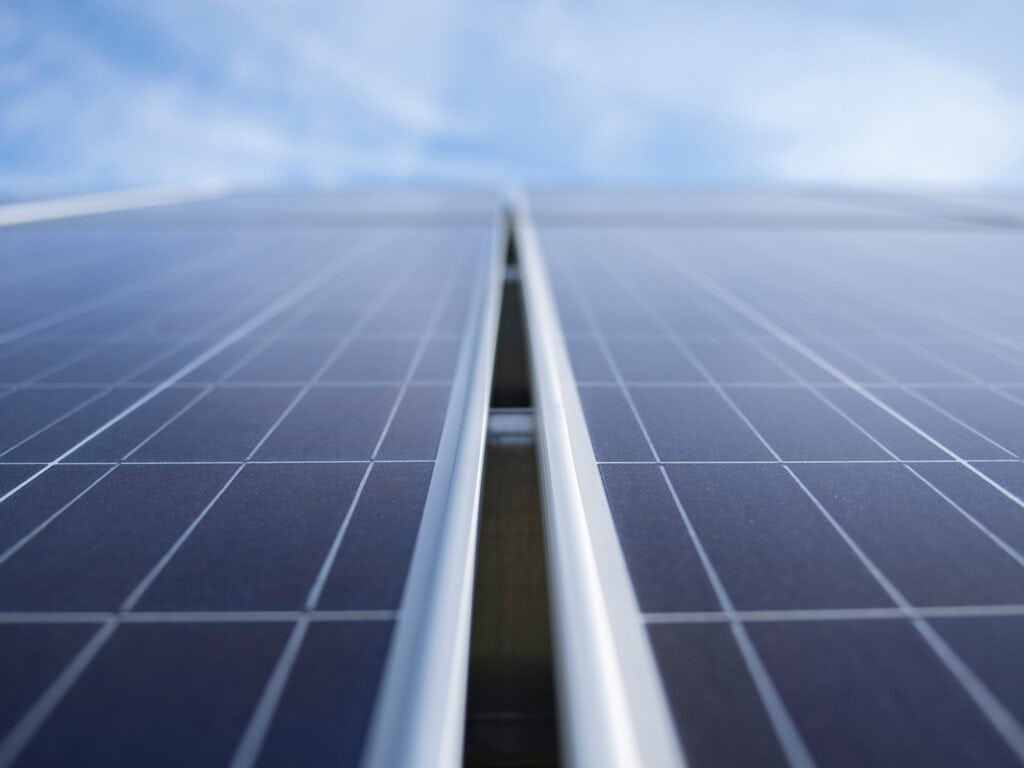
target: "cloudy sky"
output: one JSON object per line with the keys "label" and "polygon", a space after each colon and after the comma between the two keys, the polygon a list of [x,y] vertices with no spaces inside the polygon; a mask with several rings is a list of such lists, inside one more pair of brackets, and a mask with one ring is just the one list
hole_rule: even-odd
{"label": "cloudy sky", "polygon": [[1024,187],[1024,4],[1017,0],[817,2],[707,2],[520,0],[305,2],[298,0],[66,0],[7,0],[0,8],[0,194],[88,190],[140,185],[216,181],[253,184],[331,184],[398,181],[473,183],[611,183],[716,186],[787,185]]}

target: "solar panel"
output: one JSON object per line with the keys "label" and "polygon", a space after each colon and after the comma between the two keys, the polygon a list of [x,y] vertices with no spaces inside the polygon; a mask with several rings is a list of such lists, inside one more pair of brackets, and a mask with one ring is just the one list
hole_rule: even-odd
{"label": "solar panel", "polygon": [[568,193],[551,190],[534,192],[530,196],[530,215],[537,225],[580,226],[612,225],[633,227],[709,229],[753,227],[764,229],[850,229],[864,227],[888,230],[919,227],[922,219],[929,219],[933,228],[956,226],[955,221],[944,221],[953,211],[966,212],[950,205],[933,206],[895,196],[845,195],[816,196],[776,193],[750,194],[677,192],[640,190],[589,189]]}
{"label": "solar panel", "polygon": [[1010,765],[1024,759],[1024,678],[1017,660],[1024,618],[1024,475],[1021,470],[1024,400],[1020,231],[983,226],[984,217],[947,216],[927,201],[873,202],[880,214],[837,221],[836,201],[792,197],[767,208],[759,199],[732,199],[726,207],[758,215],[693,223],[685,214],[704,205],[668,197],[633,198],[630,216],[622,217],[618,198],[548,194],[531,197],[534,215],[522,208],[517,226],[537,397],[556,640],[571,753],[581,765],[979,765]]}
{"label": "solar panel", "polygon": [[255,196],[25,224],[0,231],[5,299],[0,316],[0,765],[319,765],[388,764],[404,748],[444,756],[444,744],[461,734],[476,507],[503,253],[496,198],[490,195],[424,194],[276,198]]}
{"label": "solar panel", "polygon": [[[107,200],[5,207],[0,219],[0,509],[0,765],[454,765],[461,762],[480,491],[501,296],[516,298],[521,275],[529,372],[517,347],[503,350],[510,401],[535,408],[562,755],[572,765],[1010,765],[1024,760],[1024,680],[1015,659],[1024,636],[1024,343],[1021,334],[1020,200],[1008,196],[816,195],[541,192],[515,204],[517,266],[507,270],[501,205],[491,193],[365,190],[351,193],[244,194],[189,200],[180,195]],[[545,686],[546,649],[529,657],[509,643],[479,666],[514,687]],[[546,612],[511,581],[488,609],[505,622]],[[515,713],[486,710],[486,753],[523,726]],[[542,554],[514,537],[490,552],[506,573]],[[516,487],[505,514],[525,514],[537,489]],[[530,412],[515,408],[516,440],[527,446]],[[516,337],[517,300],[505,304],[502,331]]]}

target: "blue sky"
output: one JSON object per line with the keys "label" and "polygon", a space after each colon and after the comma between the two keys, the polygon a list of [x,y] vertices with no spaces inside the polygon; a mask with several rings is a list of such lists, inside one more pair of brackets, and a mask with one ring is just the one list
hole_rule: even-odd
{"label": "blue sky", "polygon": [[1024,174],[1024,4],[1007,0],[908,2],[601,2],[526,0],[313,2],[253,0],[94,1],[10,0],[0,7],[0,193],[53,192],[209,181],[249,184],[333,184],[404,181],[480,184],[642,184],[708,186],[790,185],[1023,187]]}

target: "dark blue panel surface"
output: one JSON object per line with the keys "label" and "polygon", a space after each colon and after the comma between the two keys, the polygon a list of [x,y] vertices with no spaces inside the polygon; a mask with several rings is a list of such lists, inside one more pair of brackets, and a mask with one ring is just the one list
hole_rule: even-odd
{"label": "dark blue panel surface", "polygon": [[12,465],[0,465],[0,493],[5,493],[22,482],[36,471],[38,468],[30,464],[16,464]]}
{"label": "dark blue panel surface", "polygon": [[56,459],[71,446],[76,445],[121,412],[138,398],[138,392],[130,389],[113,389],[100,392],[89,398],[77,408],[67,412],[40,431],[11,448],[4,454],[3,459],[9,461],[46,462]]}
{"label": "dark blue panel surface", "polygon": [[408,388],[395,413],[379,451],[379,458],[386,460],[430,460],[436,455],[444,419],[445,407],[451,391],[448,386],[423,385]]}
{"label": "dark blue panel surface", "polygon": [[17,391],[0,398],[0,451],[7,452],[47,427],[92,397],[103,391],[99,388],[87,389],[25,389]]}
{"label": "dark blue panel surface", "polygon": [[[721,624],[655,625],[649,628],[649,634],[668,694],[686,757],[696,765],[725,766],[740,765],[783,766],[787,764],[755,686],[736,646],[728,626]],[[736,728],[740,722],[743,726],[742,738],[737,737]]]}
{"label": "dark blue panel surface", "polygon": [[1019,616],[987,617],[941,619],[934,621],[938,632],[971,667],[985,685],[989,686],[1000,702],[1012,712],[1018,714],[1024,711],[1024,669],[1019,662],[1020,649],[1024,643],[1024,617]]}
{"label": "dark blue panel surface", "polygon": [[[586,382],[614,382],[614,376],[600,346],[592,340],[585,340],[573,337],[568,339],[568,351],[577,380],[581,383]],[[659,368],[661,363],[656,364]]]}
{"label": "dark blue panel surface", "polygon": [[[722,383],[767,383],[790,382],[792,378],[783,368],[769,358],[755,346],[746,341],[737,341],[723,338],[714,341],[692,340],[688,345],[698,360],[705,366],[711,377]],[[676,330],[680,330],[677,323]]]}
{"label": "dark blue panel surface", "polygon": [[531,197],[542,252],[606,497],[686,757],[691,765],[1005,765],[1024,761],[1024,702],[1019,694],[1020,611],[1024,605],[1024,296],[1024,234],[1014,226],[958,226],[938,198],[871,199],[543,193]]}
{"label": "dark blue panel surface", "polygon": [[643,432],[632,412],[624,395],[615,388],[589,386],[580,388],[580,397],[594,447],[595,455],[599,461],[616,461],[649,460],[653,457]]}
{"label": "dark blue panel surface", "polygon": [[0,738],[5,737],[27,708],[31,706],[54,680],[76,653],[80,650],[95,631],[94,627],[87,625],[62,624],[58,625],[12,625],[0,626],[0,677],[4,684],[4,694],[0,699]]}
{"label": "dark blue panel surface", "polygon": [[941,412],[909,391],[891,388],[874,388],[870,390],[885,404],[908,419],[923,431],[961,457],[969,460],[976,459],[1002,459],[1013,458],[1014,454],[999,445],[990,437],[972,429],[968,424],[954,418],[948,413]]}
{"label": "dark blue panel surface", "polygon": [[344,519],[366,468],[363,464],[280,464],[246,466],[205,516],[148,590],[139,607],[143,610],[302,610],[320,567]]}
{"label": "dark blue panel surface", "polygon": [[262,460],[370,460],[400,390],[396,385],[370,388],[319,388],[311,390],[287,415],[277,428],[258,449],[256,457]]}
{"label": "dark blue panel surface", "polygon": [[229,381],[268,382],[305,382],[311,378],[336,343],[333,339],[326,338],[290,339],[275,341],[247,361],[229,377]]}
{"label": "dark blue panel surface", "polygon": [[203,390],[187,387],[171,387],[161,392],[148,402],[90,440],[68,457],[70,461],[90,462],[112,462],[130,458],[177,417],[205,395]]}
{"label": "dark blue panel surface", "polygon": [[182,624],[121,627],[40,731],[17,764],[23,766],[105,765],[110,766],[224,766],[230,759],[289,631],[283,624]]}
{"label": "dark blue panel surface", "polygon": [[985,720],[964,689],[906,621],[855,621],[851,622],[801,622],[755,625],[749,630],[812,755],[823,765],[848,766],[989,766],[1018,765],[1016,757]]}
{"label": "dark blue panel surface", "polygon": [[679,508],[659,467],[651,465],[605,464],[600,469],[611,510],[641,608],[644,612],[695,611],[714,611],[719,607]]}
{"label": "dark blue panel surface", "polygon": [[[6,557],[10,557],[10,549],[18,545],[24,537],[31,535],[37,527],[45,525],[49,519],[86,492],[111,469],[104,466],[86,466],[64,465],[55,467],[29,483],[0,506],[0,549]],[[19,483],[27,480],[33,474],[44,468],[37,465],[6,465],[3,469],[18,470],[16,475],[18,483],[12,482],[2,492],[7,493]]]}
{"label": "dark blue panel surface", "polygon": [[330,381],[394,381],[403,379],[411,361],[417,345],[414,340],[374,341],[355,341],[338,358],[324,375],[324,379]]}
{"label": "dark blue panel surface", "polygon": [[460,347],[457,338],[443,338],[431,341],[426,347],[423,355],[416,368],[414,379],[418,381],[430,380],[439,381],[448,381],[452,379],[456,369]]}
{"label": "dark blue panel surface", "polygon": [[753,431],[718,392],[708,388],[652,387],[632,390],[632,397],[660,459],[664,461],[688,460],[703,461],[730,460],[768,460],[772,456]]}
{"label": "dark blue panel surface", "polygon": [[282,387],[254,387],[250,388],[225,388],[214,390],[165,427],[134,454],[137,461],[240,461],[246,459],[284,410],[296,393],[290,389]]}
{"label": "dark blue panel surface", "polygon": [[902,460],[939,460],[947,458],[947,454],[935,444],[890,413],[866,399],[858,393],[846,387],[833,387],[821,390],[821,394],[847,418],[860,427],[888,452]]}
{"label": "dark blue panel surface", "polygon": [[785,460],[841,460],[886,459],[886,452],[809,390],[790,388],[735,388],[729,390],[729,394],[767,443]]}
{"label": "dark blue panel surface", "polygon": [[10,610],[116,610],[187,528],[231,474],[227,466],[143,465],[119,467],[62,513],[0,566],[0,608]]}
{"label": "dark blue panel surface", "polygon": [[0,677],[0,765],[226,765],[355,764],[363,750],[460,363],[471,365],[476,349],[462,354],[485,309],[496,217],[493,194],[406,194],[250,196],[0,228],[0,649],[8,666]]}
{"label": "dark blue panel surface", "polygon": [[350,767],[358,765],[365,739],[392,629],[391,622],[374,621],[313,625],[307,634],[258,762],[259,766],[285,766],[289,765]]}
{"label": "dark blue panel surface", "polygon": [[326,609],[361,610],[398,607],[431,477],[431,466],[426,462],[375,464],[364,487],[340,546],[337,559],[326,580],[320,606]]}
{"label": "dark blue panel surface", "polygon": [[776,465],[672,465],[667,471],[684,509],[737,610],[875,607],[893,604],[846,545],[839,534],[783,468]]}
{"label": "dark blue panel surface", "polygon": [[1024,467],[1020,461],[1011,461],[1009,462],[974,462],[972,467],[980,472],[982,478],[1000,492],[1005,498],[1009,498],[1019,509],[1018,499],[1024,499]]}
{"label": "dark blue panel surface", "polygon": [[1024,567],[987,537],[963,514],[904,467],[894,464],[862,465],[804,465],[795,469],[797,474],[823,506],[827,508],[892,582],[915,605],[963,605],[1024,604]]}
{"label": "dark blue panel surface", "polygon": [[20,345],[10,345],[0,357],[0,380],[7,383],[19,383],[44,377],[52,369],[65,366],[67,360],[89,353],[89,347],[83,350],[81,344],[71,341],[54,340]]}
{"label": "dark blue panel surface", "polygon": [[617,339],[608,341],[608,347],[622,378],[628,382],[693,382],[702,381],[703,377],[693,362],[687,359],[677,347],[669,341],[661,339],[639,339],[629,341]]}

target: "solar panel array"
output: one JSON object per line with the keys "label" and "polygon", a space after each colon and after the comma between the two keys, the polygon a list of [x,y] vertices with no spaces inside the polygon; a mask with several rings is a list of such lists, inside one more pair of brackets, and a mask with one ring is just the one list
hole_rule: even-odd
{"label": "solar panel array", "polygon": [[[564,761],[577,765],[1014,765],[1024,761],[1024,547],[1024,201],[1012,197],[542,192],[515,203],[515,235],[526,315]],[[369,192],[250,195],[53,218],[0,229],[0,765],[454,765],[460,762],[477,516],[503,267],[504,225],[498,197],[484,193]]]}
{"label": "solar panel array", "polygon": [[1,230],[0,389],[0,765],[353,765],[363,754],[428,494],[446,492],[456,468],[439,450],[443,430],[458,434],[466,405],[452,390],[491,340],[480,337],[495,275],[496,199],[488,195],[247,197],[27,225]]}
{"label": "solar panel array", "polygon": [[[635,601],[597,590],[613,624],[638,624],[650,642],[658,682],[644,693],[654,709],[663,690],[684,760],[693,765],[1011,765],[1024,759],[1024,376],[1023,233],[1010,226],[1024,205],[1004,198],[1002,211],[956,200],[865,198],[692,198],[665,196],[630,197],[627,217],[623,196],[538,194],[521,223],[535,293],[549,281],[559,321],[548,326],[572,361],[564,396],[578,399],[584,425],[572,449],[581,486],[590,463],[615,531],[611,548],[601,536],[599,503],[583,511],[603,578],[616,569],[614,542],[619,543]],[[531,334],[545,321],[537,300]],[[557,378],[558,368],[535,356],[535,363]],[[619,647],[620,666],[636,667]]]}

